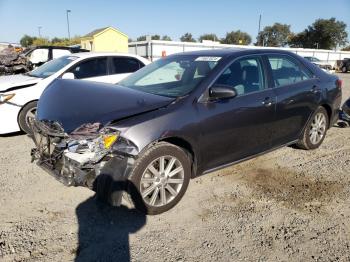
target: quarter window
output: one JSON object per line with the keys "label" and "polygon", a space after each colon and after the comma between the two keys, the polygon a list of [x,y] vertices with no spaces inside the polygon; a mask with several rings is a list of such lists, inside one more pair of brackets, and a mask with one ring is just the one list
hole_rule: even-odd
{"label": "quarter window", "polygon": [[236,61],[231,64],[217,80],[215,84],[222,85],[226,85],[232,87],[236,91],[238,95],[241,95],[262,90],[265,88],[264,81],[264,77],[261,62],[259,58],[256,57],[252,58],[243,58]]}
{"label": "quarter window", "polygon": [[87,61],[80,63],[72,69],[69,71],[74,74],[76,79],[81,79],[93,77],[103,76],[107,75],[107,58],[97,58],[95,59],[91,59]]}
{"label": "quarter window", "polygon": [[132,58],[126,57],[119,57],[115,58],[112,58],[112,74],[132,73],[138,70],[144,66],[144,64],[137,60]]}
{"label": "quarter window", "polygon": [[272,71],[274,82],[276,87],[294,84],[312,78],[312,74],[302,67],[295,61],[285,56],[268,56],[268,60],[270,64]]}

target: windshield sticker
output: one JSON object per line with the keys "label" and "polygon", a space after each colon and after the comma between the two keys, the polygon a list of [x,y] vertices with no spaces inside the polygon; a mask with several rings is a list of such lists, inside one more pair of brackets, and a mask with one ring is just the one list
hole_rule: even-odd
{"label": "windshield sticker", "polygon": [[197,61],[202,61],[213,62],[217,62],[222,58],[220,57],[214,57],[210,56],[206,56],[204,57],[199,57],[194,60]]}

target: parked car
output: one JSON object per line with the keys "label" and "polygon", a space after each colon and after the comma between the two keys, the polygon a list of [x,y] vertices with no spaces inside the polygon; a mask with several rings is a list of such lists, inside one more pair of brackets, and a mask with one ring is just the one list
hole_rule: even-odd
{"label": "parked car", "polygon": [[346,58],[342,60],[337,60],[336,63],[336,70],[338,71],[342,71],[340,72],[345,73],[349,71],[350,69],[350,58]]}
{"label": "parked car", "polygon": [[76,53],[89,52],[89,50],[84,49],[77,47],[54,46],[37,46],[33,48],[31,48],[25,52],[24,51],[24,55],[28,60],[34,69],[35,68],[51,60],[58,58],[62,56],[68,55]]}
{"label": "parked car", "polygon": [[295,54],[278,50],[254,50],[228,49],[201,51],[172,55],[152,63],[115,85],[79,82],[74,80],[55,80],[44,92],[39,100],[36,118],[32,123],[36,148],[32,149],[32,157],[42,167],[67,185],[86,186],[96,191],[99,198],[115,205],[119,204],[122,191],[127,191],[138,209],[149,214],[157,214],[167,211],[178,203],[184,194],[191,178],[225,167],[287,145],[295,145],[304,149],[314,149],[320,146],[326,135],[327,130],[337,120],[341,99],[341,82],[336,76],[328,74],[316,66]]}
{"label": "parked car", "polygon": [[38,46],[29,48],[22,53],[18,53],[14,47],[8,48],[0,53],[0,75],[9,75],[16,74],[25,73],[32,70],[37,67],[51,60],[62,56],[80,52],[89,52],[88,50],[82,49],[78,47],[50,46]]}
{"label": "parked car", "polygon": [[305,57],[303,57],[312,63],[318,66],[323,69],[328,70],[332,70],[333,68],[333,67],[330,63],[323,61],[322,61],[319,59],[315,57],[307,56]]}
{"label": "parked car", "polygon": [[77,53],[67,56],[63,56],[47,63],[30,72],[25,74],[5,76],[0,77],[0,134],[4,134],[21,130],[30,133],[29,123],[29,119],[34,117],[37,105],[37,101],[45,88],[56,78],[73,78],[85,80],[109,83],[117,83],[131,73],[136,71],[150,62],[142,57],[134,55],[111,53]]}

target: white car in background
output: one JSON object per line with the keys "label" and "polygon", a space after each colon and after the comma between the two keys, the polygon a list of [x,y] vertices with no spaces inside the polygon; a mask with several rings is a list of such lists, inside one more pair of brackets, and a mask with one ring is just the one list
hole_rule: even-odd
{"label": "white car in background", "polygon": [[316,65],[325,70],[332,70],[334,66],[333,66],[329,63],[321,60],[315,57],[307,56],[305,57],[303,57],[312,63]]}
{"label": "white car in background", "polygon": [[25,74],[4,76],[0,77],[0,134],[5,134],[22,130],[30,134],[29,120],[34,117],[38,100],[45,88],[53,81],[57,78],[62,78],[77,79],[108,83],[117,83],[135,71],[150,63],[148,60],[136,55],[129,54],[109,53],[78,53],[65,56],[50,61],[30,72]]}

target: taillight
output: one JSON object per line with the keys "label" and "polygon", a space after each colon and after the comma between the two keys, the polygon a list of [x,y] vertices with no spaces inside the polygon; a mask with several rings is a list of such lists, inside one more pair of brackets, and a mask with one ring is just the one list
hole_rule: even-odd
{"label": "taillight", "polygon": [[337,79],[336,81],[336,85],[338,88],[342,88],[343,81],[341,79]]}

